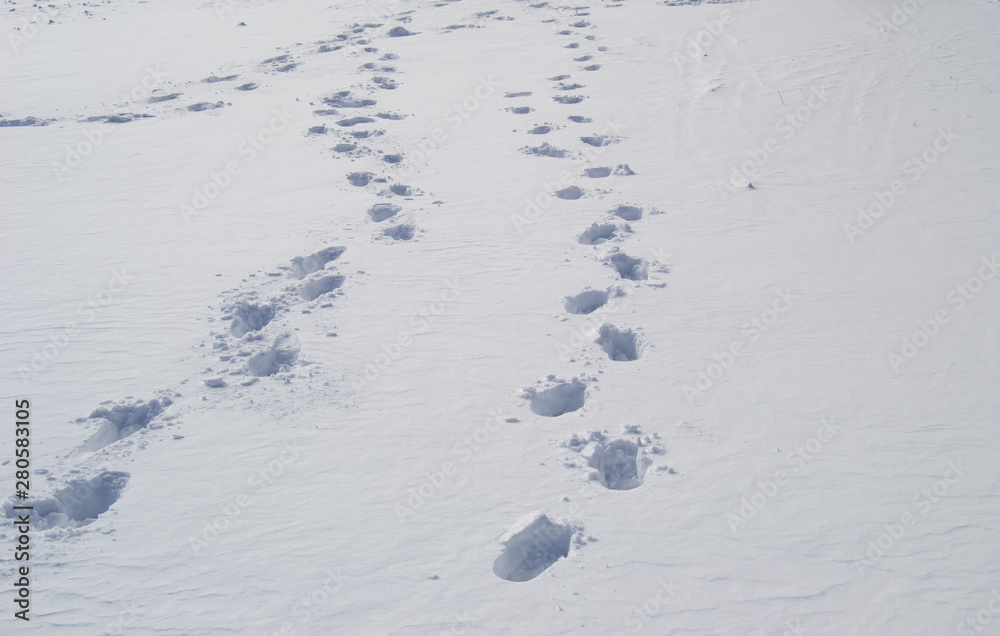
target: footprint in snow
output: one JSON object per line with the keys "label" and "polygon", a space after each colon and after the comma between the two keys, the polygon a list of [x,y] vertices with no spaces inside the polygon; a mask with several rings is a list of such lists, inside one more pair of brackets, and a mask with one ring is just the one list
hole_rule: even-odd
{"label": "footprint in snow", "polygon": [[617,250],[606,257],[606,262],[614,268],[622,279],[637,281],[648,280],[649,266],[647,262],[640,258],[631,257],[624,253]]}
{"label": "footprint in snow", "polygon": [[641,357],[647,345],[644,337],[640,332],[630,329],[620,330],[612,324],[603,324],[599,330],[599,336],[595,341],[605,352],[611,360],[622,362],[635,361]]}
{"label": "footprint in snow", "polygon": [[499,578],[513,582],[524,582],[536,578],[560,559],[569,556],[571,546],[583,544],[582,527],[564,521],[551,519],[540,510],[529,514],[517,521],[501,538],[502,552],[494,562],[493,571]]}
{"label": "footprint in snow", "polygon": [[[104,471],[89,479],[74,479],[48,497],[33,499],[34,513],[31,526],[35,530],[44,530],[52,528],[78,528],[92,523],[111,508],[121,497],[130,478],[130,473],[117,471]],[[14,510],[17,500],[11,499],[4,504],[4,513],[7,518],[14,519],[24,511]]]}
{"label": "footprint in snow", "polygon": [[174,402],[169,396],[163,395],[148,401],[123,401],[107,406],[102,406],[96,409],[86,418],[78,418],[77,423],[92,423],[97,425],[96,431],[84,442],[72,452],[74,456],[97,451],[146,428]]}
{"label": "footprint in snow", "polygon": [[372,181],[375,175],[370,172],[354,172],[348,174],[347,177],[348,182],[353,186],[358,187],[363,187]]}
{"label": "footprint in snow", "polygon": [[392,226],[383,230],[383,235],[395,241],[410,241],[414,236],[417,228],[412,224],[399,224],[401,225]]}
{"label": "footprint in snow", "polygon": [[578,242],[585,245],[599,245],[616,238],[620,232],[631,232],[631,228],[627,224],[621,227],[615,223],[607,222],[595,222],[578,236]]}
{"label": "footprint in snow", "polygon": [[300,293],[303,298],[308,301],[312,301],[341,287],[346,277],[339,275],[332,275],[330,276],[325,276],[306,282],[301,288]]}
{"label": "footprint in snow", "polygon": [[[643,484],[646,471],[652,463],[645,455],[645,448],[656,454],[664,452],[662,447],[658,446],[652,438],[639,437],[634,441],[622,438],[609,439],[605,433],[600,431],[593,431],[588,436],[574,435],[561,445],[581,455],[587,462],[588,467],[594,469],[590,478],[610,490],[631,490],[637,488]],[[630,430],[638,430],[638,427],[626,427]]]}
{"label": "footprint in snow", "polygon": [[584,195],[584,191],[580,188],[576,186],[569,186],[569,187],[559,190],[554,193],[557,198],[568,200],[575,200],[579,199]]}
{"label": "footprint in snow", "polygon": [[643,216],[643,208],[638,206],[626,205],[622,204],[617,206],[610,211],[612,214],[626,221],[632,222],[641,220]]}
{"label": "footprint in snow", "polygon": [[369,215],[372,220],[376,222],[381,222],[393,217],[401,211],[401,207],[397,205],[389,203],[379,203],[372,206],[369,210]]}
{"label": "footprint in snow", "polygon": [[577,378],[569,382],[558,382],[544,389],[539,389],[532,387],[524,390],[523,397],[529,400],[529,408],[535,414],[546,417],[557,417],[566,413],[577,411],[584,406],[586,399],[586,385]]}
{"label": "footprint in snow", "polygon": [[324,269],[327,263],[337,260],[347,249],[341,246],[331,246],[305,257],[297,257],[293,259],[290,270],[292,275],[296,278],[301,280],[310,274]]}
{"label": "footprint in snow", "polygon": [[532,155],[556,158],[565,158],[567,155],[567,151],[553,146],[547,143],[544,143],[536,147],[526,147],[522,148],[522,152]]}
{"label": "footprint in snow", "polygon": [[605,290],[596,290],[588,289],[572,296],[567,296],[564,300],[564,308],[569,314],[584,315],[590,314],[602,307],[608,302],[610,298],[625,295],[621,289],[613,288],[609,288]]}

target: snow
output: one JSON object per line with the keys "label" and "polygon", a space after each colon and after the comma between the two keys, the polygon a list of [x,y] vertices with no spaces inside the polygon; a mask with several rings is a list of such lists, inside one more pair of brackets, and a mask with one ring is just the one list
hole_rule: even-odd
{"label": "snow", "polygon": [[[11,422],[15,396],[32,402],[32,621],[3,616],[3,633],[82,634],[979,634],[1000,626],[999,392],[998,118],[997,2],[624,0],[573,7],[513,0],[393,0],[297,5],[256,0],[10,4],[0,19],[7,40],[0,81],[3,182],[2,392]],[[14,579],[14,524],[0,529],[0,578]],[[3,483],[14,484],[13,434],[0,437]],[[14,518],[11,489],[0,494],[6,520]]]}

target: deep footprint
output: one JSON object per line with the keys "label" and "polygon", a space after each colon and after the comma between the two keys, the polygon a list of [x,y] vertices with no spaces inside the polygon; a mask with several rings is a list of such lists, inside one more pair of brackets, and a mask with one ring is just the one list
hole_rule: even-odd
{"label": "deep footprint", "polygon": [[304,284],[300,292],[302,297],[306,300],[311,301],[323,295],[331,292],[337,289],[343,284],[345,277],[340,275],[327,276],[310,281]]}
{"label": "deep footprint", "polygon": [[634,361],[640,358],[646,346],[645,339],[641,334],[630,329],[620,330],[611,324],[605,324],[600,327],[599,336],[595,341],[605,352],[611,360],[622,362]]}
{"label": "deep footprint", "polygon": [[587,245],[597,245],[613,239],[616,235],[619,227],[613,223],[596,223],[596,222],[578,236],[578,242]]}
{"label": "deep footprint", "polygon": [[525,396],[530,400],[530,410],[535,414],[546,417],[557,417],[566,413],[573,412],[584,406],[586,398],[586,384],[575,379],[571,382],[563,382],[544,390],[539,390],[532,388],[525,390]]}
{"label": "deep footprint", "polygon": [[628,205],[619,205],[611,210],[611,213],[623,220],[632,222],[641,220],[643,215],[643,208],[641,207]]}
{"label": "deep footprint", "polygon": [[604,306],[608,301],[611,296],[611,289],[607,290],[586,290],[575,295],[566,297],[564,301],[564,307],[567,312],[573,314],[589,314]]}
{"label": "deep footprint", "polygon": [[493,571],[499,578],[514,582],[524,582],[534,579],[560,559],[568,556],[573,537],[582,529],[571,524],[551,520],[543,513],[538,511],[521,518],[501,539],[503,553],[494,562]]}
{"label": "deep footprint", "polygon": [[384,235],[394,240],[410,241],[415,234],[415,226],[412,224],[401,224],[387,228],[383,231]]}
{"label": "deep footprint", "polygon": [[[89,524],[110,509],[112,505],[120,499],[129,481],[130,474],[126,472],[105,471],[90,479],[78,479],[70,482],[63,488],[55,492],[51,497],[33,501],[34,510],[33,529],[42,530],[56,527],[75,528]],[[14,502],[9,501],[4,505],[5,515],[9,518],[15,518],[20,512],[13,509]]]}
{"label": "deep footprint", "polygon": [[86,419],[80,418],[76,421],[81,422],[98,419],[99,429],[73,451],[73,455],[96,451],[148,427],[153,420],[173,403],[169,396],[147,401],[123,402],[114,405],[110,408],[102,407],[94,410]]}
{"label": "deep footprint", "polygon": [[370,172],[354,172],[347,175],[347,179],[352,186],[359,187],[366,186],[376,176]]}
{"label": "deep footprint", "polygon": [[600,483],[605,487],[611,490],[632,490],[643,484],[644,462],[638,445],[634,442],[622,439],[616,439],[606,442],[596,444],[588,461],[590,467],[596,469]]}
{"label": "deep footprint", "polygon": [[248,333],[261,330],[275,318],[277,307],[273,302],[259,304],[246,301],[238,301],[227,314],[233,317],[229,330],[234,337],[239,338]]}
{"label": "deep footprint", "polygon": [[554,193],[557,198],[568,200],[575,200],[579,199],[583,196],[584,192],[582,189],[576,186],[570,186],[564,189],[559,190]]}
{"label": "deep footprint", "polygon": [[401,211],[401,207],[397,205],[389,203],[380,203],[372,206],[369,210],[369,215],[372,220],[376,222],[381,222],[393,217]]}
{"label": "deep footprint", "polygon": [[639,281],[648,279],[648,264],[642,259],[631,257],[622,252],[617,252],[610,255],[607,260],[616,270],[622,279]]}
{"label": "deep footprint", "polygon": [[334,246],[326,248],[306,257],[297,257],[292,259],[291,272],[296,278],[301,280],[310,274],[325,268],[327,263],[337,260],[347,249],[341,246]]}
{"label": "deep footprint", "polygon": [[247,361],[247,369],[252,376],[259,377],[268,377],[291,368],[297,360],[299,351],[299,343],[293,334],[286,333],[277,337],[270,348],[251,357]]}

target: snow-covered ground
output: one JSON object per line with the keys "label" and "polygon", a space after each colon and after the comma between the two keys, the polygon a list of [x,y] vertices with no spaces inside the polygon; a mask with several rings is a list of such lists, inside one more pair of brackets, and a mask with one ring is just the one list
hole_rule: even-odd
{"label": "snow-covered ground", "polygon": [[[0,85],[3,401],[3,634],[770,634],[1000,634],[1000,275],[1000,47],[1000,4],[993,0],[623,1],[574,6],[506,0],[286,3],[262,0],[57,2],[5,2]],[[31,622],[16,617],[15,398],[31,403]]]}

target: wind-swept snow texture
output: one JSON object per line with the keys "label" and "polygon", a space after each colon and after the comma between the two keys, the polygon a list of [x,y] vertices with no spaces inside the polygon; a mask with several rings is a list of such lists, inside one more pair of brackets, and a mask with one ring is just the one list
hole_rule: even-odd
{"label": "wind-swept snow texture", "polygon": [[[4,485],[30,470],[30,497],[1,494],[0,588],[13,591],[16,505],[31,504],[31,621],[0,616],[0,634],[308,635],[779,634],[900,636],[997,633],[1000,580],[1000,390],[1000,77],[997,0],[615,0],[581,3],[510,0],[379,0],[347,2],[51,0],[3,4],[0,47],[0,240],[0,393],[6,406],[0,460]],[[30,469],[16,465],[12,403],[31,400]]]}

